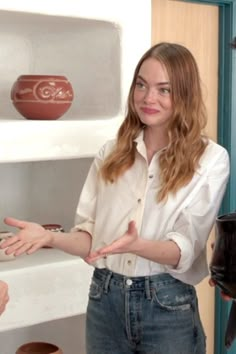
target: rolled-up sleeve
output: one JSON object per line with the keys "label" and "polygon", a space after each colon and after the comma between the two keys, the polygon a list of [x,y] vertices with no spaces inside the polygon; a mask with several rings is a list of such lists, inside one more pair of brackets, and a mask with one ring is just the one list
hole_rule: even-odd
{"label": "rolled-up sleeve", "polygon": [[223,149],[212,165],[204,171],[200,179],[200,186],[195,193],[190,194],[188,202],[180,213],[173,226],[172,231],[165,235],[165,239],[172,240],[178,245],[181,253],[180,259],[177,267],[166,266],[166,270],[171,274],[184,273],[188,271],[193,265],[196,260],[204,255],[205,258],[207,240],[214,224],[224,195],[229,175],[229,160],[228,153]]}
{"label": "rolled-up sleeve", "polygon": [[88,232],[93,237],[94,223],[95,225],[96,209],[97,200],[99,177],[98,179],[99,170],[103,160],[104,147],[102,147],[92,163],[90,168],[82,190],[76,212],[75,221],[75,226],[70,231],[78,231],[80,230]]}

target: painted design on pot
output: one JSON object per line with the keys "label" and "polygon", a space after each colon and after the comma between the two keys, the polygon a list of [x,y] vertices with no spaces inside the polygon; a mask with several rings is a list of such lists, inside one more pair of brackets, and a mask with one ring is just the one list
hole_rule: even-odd
{"label": "painted design on pot", "polygon": [[50,81],[46,83],[42,81],[35,85],[34,89],[34,93],[35,97],[39,100],[54,100],[56,104],[57,103],[59,103],[62,99],[65,103],[66,101],[70,102],[72,97],[73,97],[71,90],[65,89],[66,88],[61,86],[57,87],[56,86],[55,81]]}
{"label": "painted design on pot", "polygon": [[57,119],[63,115],[71,106],[74,96],[73,89],[69,81],[65,76],[51,75],[21,75],[13,85],[11,91],[11,98],[14,106],[18,112],[28,119],[42,119],[46,120]]}

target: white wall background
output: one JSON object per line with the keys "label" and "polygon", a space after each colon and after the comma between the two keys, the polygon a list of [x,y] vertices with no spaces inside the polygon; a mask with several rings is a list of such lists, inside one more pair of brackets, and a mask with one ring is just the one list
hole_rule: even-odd
{"label": "white wall background", "polygon": [[[36,1],[20,0],[0,0],[0,71],[1,77],[0,94],[0,229],[5,230],[2,219],[8,215],[43,223],[60,223],[67,231],[73,224],[75,210],[84,180],[94,155],[104,142],[115,134],[124,114],[127,95],[135,66],[141,56],[151,43],[151,0],[145,0],[62,0],[56,3],[46,0]],[[70,77],[76,91],[76,100],[68,113],[61,119],[55,122],[27,121],[15,112],[9,100],[10,87],[19,74],[36,73],[40,71],[55,73],[61,71]],[[5,317],[4,313],[0,319],[0,354],[14,354],[18,346],[24,343],[36,340],[49,341],[62,347],[64,354],[85,354],[84,343],[84,315],[71,317],[6,331],[1,323]],[[11,301],[7,308],[7,316],[18,316],[18,309],[12,305],[18,302]],[[51,290],[44,289],[44,293]]]}

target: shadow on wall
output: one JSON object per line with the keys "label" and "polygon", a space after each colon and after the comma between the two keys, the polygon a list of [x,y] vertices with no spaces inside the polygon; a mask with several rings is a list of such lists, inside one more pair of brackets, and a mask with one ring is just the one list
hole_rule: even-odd
{"label": "shadow on wall", "polygon": [[64,354],[86,354],[85,349],[85,315],[78,316],[62,319],[41,324],[25,328],[0,333],[1,354],[14,354],[19,346],[23,345],[22,344],[34,341],[39,341],[48,342],[56,345],[62,349]]}

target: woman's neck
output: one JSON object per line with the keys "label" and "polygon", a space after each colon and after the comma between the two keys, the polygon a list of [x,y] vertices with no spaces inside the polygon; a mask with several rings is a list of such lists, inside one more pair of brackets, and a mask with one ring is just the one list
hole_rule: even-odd
{"label": "woman's neck", "polygon": [[168,145],[168,138],[167,134],[163,134],[163,132],[158,131],[154,131],[150,129],[146,128],[144,131],[144,141],[147,151],[148,151],[153,154],[162,149]]}

